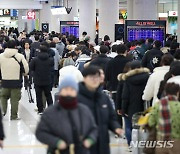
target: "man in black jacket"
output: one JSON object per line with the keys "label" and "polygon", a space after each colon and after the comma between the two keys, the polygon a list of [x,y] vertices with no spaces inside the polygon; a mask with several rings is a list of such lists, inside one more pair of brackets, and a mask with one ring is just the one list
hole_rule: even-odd
{"label": "man in black jacket", "polygon": [[39,51],[40,47],[39,36],[38,35],[34,35],[36,36],[34,37],[35,39],[35,43],[34,41],[31,45],[31,49],[35,54],[36,56]]}
{"label": "man in black jacket", "polygon": [[92,65],[93,65],[103,68],[104,72],[105,72],[107,65],[107,63],[111,60],[108,56],[107,58],[107,55],[106,55],[109,51],[108,47],[104,45],[101,45],[100,49],[100,53],[102,53],[89,64]]}
{"label": "man in black jacket", "polygon": [[[125,45],[121,44],[119,45],[117,45],[117,51],[118,55],[107,64],[107,67],[105,75],[105,80],[107,85],[107,89],[112,93],[112,97],[115,103],[115,106],[117,107],[116,98],[117,89],[118,85],[118,80],[117,78],[118,74],[122,73],[127,62],[128,64],[129,60],[126,56],[127,56],[127,47]],[[121,118],[120,113],[118,113],[118,120],[121,125],[122,125],[122,116]],[[116,109],[116,112],[118,112],[117,108]]]}
{"label": "man in black jacket", "polygon": [[[117,51],[118,55],[107,64],[107,68],[105,74],[105,78],[106,76],[105,81],[106,79],[107,88],[108,90],[116,95],[117,88],[118,84],[118,80],[117,78],[118,74],[122,73],[127,62],[129,62],[129,59],[125,56],[127,56],[127,49],[125,45],[120,44],[120,45],[117,46]],[[115,96],[113,99],[115,100]]]}
{"label": "man in black jacket", "polygon": [[99,135],[97,144],[91,148],[91,154],[110,154],[109,140],[109,136],[108,131],[110,130],[115,133],[119,135],[123,134],[122,133],[122,129],[121,131],[120,126],[117,121],[115,112],[114,111],[110,100],[108,96],[102,92],[101,88],[99,87],[101,82],[99,68],[95,66],[90,66],[86,68],[85,68],[82,73],[84,77],[84,82],[80,83],[79,88],[80,88],[79,93],[79,97],[78,99],[80,103],[87,105],[93,114],[97,125],[98,127],[98,131]]}
{"label": "man in black jacket", "polygon": [[39,52],[37,57],[32,60],[30,64],[30,70],[33,71],[34,71],[34,80],[36,95],[37,105],[39,114],[43,114],[42,113],[44,109],[43,107],[42,96],[42,91],[45,94],[48,105],[54,104],[53,103],[53,102],[51,94],[51,70],[54,65],[54,61],[53,58],[50,58],[48,53],[48,49],[47,47],[42,45],[40,48],[40,52]]}
{"label": "man in black jacket", "polygon": [[161,42],[157,40],[157,41],[154,42],[153,49],[152,49],[145,54],[142,60],[142,66],[144,67],[148,67],[146,68],[150,69],[151,72],[153,72],[154,68],[159,67],[160,65],[161,58],[163,55],[163,53],[160,49],[162,44]]}

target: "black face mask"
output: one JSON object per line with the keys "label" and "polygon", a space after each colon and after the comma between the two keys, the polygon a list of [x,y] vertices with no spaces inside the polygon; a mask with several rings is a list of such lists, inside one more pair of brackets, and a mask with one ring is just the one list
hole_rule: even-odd
{"label": "black face mask", "polygon": [[75,109],[77,106],[77,97],[67,96],[60,96],[59,98],[59,102],[63,108],[68,109]]}

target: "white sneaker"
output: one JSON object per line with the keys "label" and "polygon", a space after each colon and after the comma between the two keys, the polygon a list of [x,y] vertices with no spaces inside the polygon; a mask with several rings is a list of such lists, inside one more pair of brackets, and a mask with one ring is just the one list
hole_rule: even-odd
{"label": "white sneaker", "polygon": [[132,146],[129,146],[128,148],[128,152],[132,152]]}
{"label": "white sneaker", "polygon": [[39,115],[43,115],[43,112],[38,112]]}

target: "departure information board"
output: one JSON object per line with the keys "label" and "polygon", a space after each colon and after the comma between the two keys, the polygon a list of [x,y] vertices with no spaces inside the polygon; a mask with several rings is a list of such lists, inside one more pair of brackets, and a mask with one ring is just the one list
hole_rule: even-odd
{"label": "departure information board", "polygon": [[61,21],[60,24],[60,31],[62,34],[66,34],[68,31],[69,35],[73,35],[78,38],[79,38],[79,21]]}
{"label": "departure information board", "polygon": [[142,39],[153,38],[155,40],[160,40],[163,44],[165,43],[166,29],[166,21],[152,20],[126,20],[125,25],[125,39],[129,41],[137,40]]}

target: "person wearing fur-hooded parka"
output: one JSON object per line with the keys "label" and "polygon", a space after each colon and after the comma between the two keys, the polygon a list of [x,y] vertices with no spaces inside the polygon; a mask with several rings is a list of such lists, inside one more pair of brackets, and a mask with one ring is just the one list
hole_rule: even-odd
{"label": "person wearing fur-hooded parka", "polygon": [[124,113],[125,114],[126,114],[130,117],[132,117],[133,114],[137,112],[143,111],[144,110],[143,106],[143,102],[144,102],[142,99],[143,91],[145,88],[147,81],[149,77],[149,69],[145,68],[137,68],[133,70],[132,70],[125,74],[119,75],[119,80],[124,80],[124,83],[122,95],[122,109]]}
{"label": "person wearing fur-hooded parka", "polygon": [[144,110],[144,103],[142,99],[143,92],[147,82],[149,75],[150,70],[146,68],[142,68],[140,62],[136,61],[134,61],[130,63],[131,70],[128,72],[127,73],[118,75],[118,80],[120,81],[124,81],[124,83],[122,93],[122,113],[125,119],[125,128],[126,126],[125,133],[128,141],[128,145],[130,145],[131,140],[132,124],[132,117],[134,113],[140,112]]}

